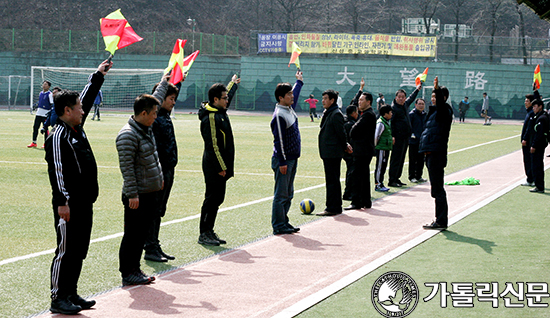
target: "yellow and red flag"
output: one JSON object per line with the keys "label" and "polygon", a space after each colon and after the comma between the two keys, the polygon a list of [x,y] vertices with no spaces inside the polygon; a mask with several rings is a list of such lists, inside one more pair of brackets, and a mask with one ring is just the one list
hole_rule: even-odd
{"label": "yellow and red flag", "polygon": [[301,50],[295,42],[293,42],[292,45],[292,53],[288,67],[290,67],[290,64],[294,63],[299,71],[300,69],[300,65],[299,56],[302,52]]}
{"label": "yellow and red flag", "polygon": [[534,80],[534,85],[537,90],[540,89],[540,86],[542,82],[542,80],[540,72],[540,64],[538,64],[535,69],[534,73],[534,77],[533,82]]}
{"label": "yellow and red flag", "polygon": [[423,73],[422,73],[418,75],[417,76],[415,80],[415,85],[419,86],[418,85],[422,82],[422,83],[425,82],[427,77],[428,71],[429,68],[426,68]]}
{"label": "yellow and red flag", "polygon": [[167,67],[164,72],[165,74],[173,70],[172,76],[170,80],[171,83],[176,84],[180,82],[183,78],[184,71],[183,73],[182,71],[184,59],[184,47],[187,40],[177,39]]}
{"label": "yellow and red flag", "polygon": [[120,11],[120,8],[100,20],[100,25],[106,48],[105,50],[110,52],[113,56],[117,49],[121,49],[134,43],[144,39],[137,35]]}
{"label": "yellow and red flag", "polygon": [[182,71],[184,74],[188,72],[195,60],[200,52],[199,49],[188,56],[184,59],[183,64]]}

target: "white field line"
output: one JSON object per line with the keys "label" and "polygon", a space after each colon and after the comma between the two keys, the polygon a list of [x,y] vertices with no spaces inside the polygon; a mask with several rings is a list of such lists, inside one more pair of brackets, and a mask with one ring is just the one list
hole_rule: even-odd
{"label": "white field line", "polygon": [[[427,231],[422,234],[414,238],[400,246],[346,276],[321,290],[303,299],[273,316],[271,318],[289,318],[294,317],[348,286],[359,280],[383,265],[389,262],[441,232],[442,231]],[[515,182],[500,191],[458,214],[449,220],[449,225],[454,224],[485,206],[519,186],[524,180],[523,175]],[[546,165],[545,170],[549,169],[550,165]]]}
{"label": "white field line", "polygon": [[[16,257],[11,258],[0,261],[0,266],[28,259],[50,254],[55,253],[55,249],[46,250],[38,252]],[[233,206],[220,209],[219,212],[228,211],[256,204],[272,200],[274,196],[269,196],[256,200],[247,202]],[[449,153],[450,154],[456,153],[497,142],[519,137],[519,135],[509,137],[480,144],[457,150]],[[161,226],[175,224],[195,219],[200,218],[200,213],[192,216],[187,217],[162,223]],[[91,240],[90,243],[95,243],[117,238],[123,236],[123,232],[119,232],[114,234]],[[295,193],[306,192],[315,189],[324,187],[325,183],[302,189],[296,190]],[[17,163],[24,164],[29,164],[46,165],[46,162],[22,162],[0,161],[0,163],[17,164]],[[120,167],[106,166],[99,166],[97,167],[110,169],[113,168],[117,169]],[[201,172],[203,171],[191,170],[178,170],[176,171],[195,172]],[[311,178],[325,178],[323,177],[308,177]],[[270,174],[264,174],[267,176],[273,176]],[[252,174],[255,175],[265,175],[263,174]],[[247,173],[238,173],[242,175]],[[370,174],[374,174],[372,170]]]}

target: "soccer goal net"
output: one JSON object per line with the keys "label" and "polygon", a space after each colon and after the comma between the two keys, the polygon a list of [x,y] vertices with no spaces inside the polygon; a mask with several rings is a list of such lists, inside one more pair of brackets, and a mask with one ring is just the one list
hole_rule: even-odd
{"label": "soccer goal net", "polygon": [[9,109],[21,108],[23,107],[28,109],[30,103],[29,99],[30,83],[30,76],[8,75],[10,76],[0,76],[0,106],[3,108],[7,107]]}
{"label": "soccer goal net", "polygon": [[[153,86],[160,81],[164,70],[160,69],[118,69],[114,68],[109,71],[101,88],[103,99],[103,107],[109,108],[132,109],[135,98],[139,95],[145,93],[152,93]],[[57,86],[63,89],[72,90],[81,92],[87,82],[89,75],[97,70],[97,68],[78,68],[56,67],[31,66],[31,90],[30,95],[31,105],[37,102],[39,94],[42,89],[42,83],[46,80],[52,83],[51,89]]]}

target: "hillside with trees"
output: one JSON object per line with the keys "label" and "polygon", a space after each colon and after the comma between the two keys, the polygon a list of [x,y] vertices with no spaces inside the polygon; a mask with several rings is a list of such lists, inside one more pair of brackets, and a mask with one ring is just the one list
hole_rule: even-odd
{"label": "hillside with trees", "polygon": [[196,32],[240,36],[241,54],[247,54],[251,39],[250,30],[294,32],[306,31],[323,32],[367,33],[388,33],[393,34],[401,32],[401,19],[415,17],[439,19],[442,24],[465,24],[472,27],[473,35],[483,36],[508,37],[512,35],[517,37],[548,38],[549,24],[536,16],[530,9],[511,0],[489,0],[485,1],[463,0],[407,0],[403,1],[391,0],[343,0],[339,1],[321,0],[245,0],[222,1],[218,0],[171,0],[157,1],[135,0],[117,1],[81,0],[63,1],[59,0],[45,1],[32,0],[22,1],[1,0],[0,5],[1,18],[0,29],[98,30],[100,18],[120,8],[136,31],[172,31],[191,32],[192,26],[187,23],[188,17],[196,20]]}

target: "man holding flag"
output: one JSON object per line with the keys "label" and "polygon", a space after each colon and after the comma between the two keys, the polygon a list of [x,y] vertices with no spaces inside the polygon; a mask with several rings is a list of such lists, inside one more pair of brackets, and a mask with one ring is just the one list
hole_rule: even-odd
{"label": "man holding flag", "polygon": [[[403,89],[399,89],[394,96],[396,96],[392,103],[392,110],[393,116],[391,122],[392,135],[395,139],[390,160],[389,179],[388,185],[392,187],[401,187],[406,184],[401,182],[400,179],[402,173],[410,136],[411,136],[412,128],[409,115],[409,107],[415,100],[418,93],[422,86],[422,80],[417,77],[416,82],[416,90],[407,98],[406,93]],[[427,68],[420,76],[425,79],[427,74]]]}

